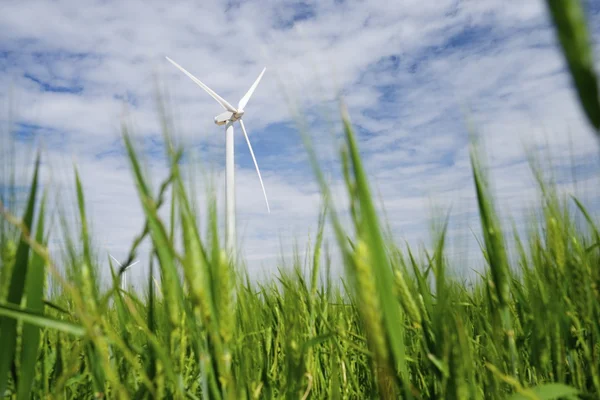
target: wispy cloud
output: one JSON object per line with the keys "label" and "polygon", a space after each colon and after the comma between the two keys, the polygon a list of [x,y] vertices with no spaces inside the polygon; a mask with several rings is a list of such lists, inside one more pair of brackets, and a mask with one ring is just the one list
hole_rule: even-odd
{"label": "wispy cloud", "polygon": [[[199,2],[88,2],[84,7],[72,1],[5,1],[0,19],[0,87],[0,100],[16,110],[13,128],[20,156],[31,144],[45,143],[45,180],[55,188],[72,191],[74,159],[80,169],[95,230],[100,241],[115,255],[123,255],[143,224],[142,215],[119,136],[125,103],[155,184],[166,172],[154,93],[155,76],[168,93],[177,134],[208,170],[215,172],[219,201],[223,201],[224,132],[211,121],[221,108],[197,86],[163,59],[167,54],[231,102],[236,103],[266,64],[268,71],[247,108],[245,119],[273,210],[267,215],[252,161],[241,136],[236,136],[236,172],[238,221],[248,265],[252,270],[274,270],[279,258],[280,240],[288,250],[296,237],[301,244],[318,219],[320,199],[287,98],[301,109],[342,209],[345,205],[336,156],[340,131],[336,97],[341,92],[350,111],[375,194],[380,193],[391,226],[400,240],[427,240],[431,205],[452,206],[457,215],[451,228],[457,237],[470,237],[469,224],[476,228],[474,195],[468,160],[467,116],[485,140],[496,192],[505,215],[517,215],[527,209],[535,193],[525,160],[524,146],[543,154],[550,150],[565,190],[573,190],[569,179],[574,159],[581,193],[597,205],[598,144],[580,111],[543,2],[445,0],[434,2],[337,1],[209,1]],[[600,9],[589,1],[588,13],[597,55],[600,48]],[[460,244],[455,253],[470,251]]]}

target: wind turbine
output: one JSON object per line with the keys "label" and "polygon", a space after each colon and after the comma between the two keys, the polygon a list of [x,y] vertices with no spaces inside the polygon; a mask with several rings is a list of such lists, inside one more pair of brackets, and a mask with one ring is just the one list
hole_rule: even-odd
{"label": "wind turbine", "polygon": [[165,58],[203,89],[221,105],[226,111],[218,115],[214,118],[214,122],[220,126],[225,125],[226,129],[226,246],[232,254],[235,250],[235,203],[234,170],[234,136],[233,123],[238,121],[242,129],[260,181],[268,212],[270,213],[270,209],[266,193],[258,165],[244,124],[242,118],[245,112],[245,108],[252,95],[259,83],[266,69],[266,66],[246,93],[240,100],[236,108],[170,58]]}
{"label": "wind turbine", "polygon": [[[120,282],[121,286],[121,290],[126,291],[127,289],[127,271],[134,265],[138,263],[139,263],[139,261],[135,261],[125,267],[121,275]],[[123,266],[116,258],[109,254],[110,257],[122,268],[123,268]]]}

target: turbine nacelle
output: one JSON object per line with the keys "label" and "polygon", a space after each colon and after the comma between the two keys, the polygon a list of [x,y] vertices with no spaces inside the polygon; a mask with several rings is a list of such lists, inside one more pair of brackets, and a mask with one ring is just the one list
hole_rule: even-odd
{"label": "turbine nacelle", "polygon": [[243,114],[244,116],[244,111],[242,110],[243,111],[238,111],[234,113],[229,111],[227,111],[216,116],[214,119],[215,124],[220,125],[218,126],[224,125],[228,122],[233,122],[237,121],[242,118]]}
{"label": "turbine nacelle", "polygon": [[234,113],[227,111],[216,116],[214,119],[215,124],[220,125],[218,126],[224,125],[228,122],[231,121],[234,116]]}

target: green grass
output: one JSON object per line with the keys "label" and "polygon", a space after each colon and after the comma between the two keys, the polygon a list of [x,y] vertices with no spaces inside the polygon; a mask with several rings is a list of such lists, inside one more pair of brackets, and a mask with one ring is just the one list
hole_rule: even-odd
{"label": "green grass", "polygon": [[[344,229],[307,135],[303,135],[324,204],[317,223],[317,234],[304,257],[298,253],[293,266],[279,270],[271,279],[253,285],[241,265],[229,260],[219,237],[215,199],[200,205],[180,172],[182,151],[173,141],[165,118],[162,122],[170,174],[154,193],[126,125],[122,126],[124,141],[145,222],[143,230],[130,247],[129,262],[136,256],[140,242],[147,237],[151,242],[149,277],[142,293],[124,292],[119,289],[119,271],[111,264],[111,285],[100,285],[100,266],[88,225],[85,195],[76,169],[74,175],[78,231],[71,234],[52,225],[38,181],[39,156],[34,169],[22,218],[15,216],[15,201],[0,204],[0,392],[11,398],[228,399],[287,398],[361,399],[365,398],[464,399],[591,399],[600,398],[600,232],[595,219],[578,199],[561,197],[556,187],[545,183],[536,167],[533,171],[539,182],[540,204],[526,235],[502,225],[479,149],[473,140],[470,155],[481,229],[480,246],[485,263],[473,287],[452,276],[446,249],[448,218],[442,219],[430,251],[400,247],[390,239],[377,211],[348,114],[342,112],[344,138],[340,153],[350,208],[351,226]],[[598,128],[598,94],[579,2],[562,3],[547,0],[582,105],[591,124]],[[323,233],[329,223],[342,256],[343,280],[334,280]],[[62,234],[65,246],[60,266],[49,253],[45,244]],[[159,217],[168,192],[172,198],[167,219]],[[513,237],[518,257],[509,257],[506,241]],[[3,175],[12,167],[11,187],[16,187],[14,165],[2,163]],[[201,218],[207,227],[206,232],[198,231]]]}
{"label": "green grass", "polygon": [[[0,300],[0,337],[11,346],[0,353],[0,388],[15,398],[218,398],[474,398],[597,398],[600,394],[600,303],[599,292],[600,233],[594,219],[578,200],[559,197],[555,187],[540,182],[540,220],[523,237],[501,225],[476,144],[472,144],[471,161],[482,232],[481,248],[487,264],[473,288],[468,288],[449,273],[445,248],[447,220],[442,221],[431,253],[396,246],[387,236],[379,219],[349,118],[343,114],[345,136],[341,154],[353,225],[345,231],[314,156],[312,164],[323,193],[323,208],[310,252],[269,280],[252,285],[244,271],[229,261],[219,239],[214,199],[206,206],[207,233],[198,232],[199,205],[195,204],[182,178],[179,152],[165,129],[170,174],[154,195],[126,127],[123,134],[145,221],[144,231],[132,245],[130,258],[135,256],[140,238],[151,238],[151,272],[143,293],[124,292],[119,289],[119,270],[113,270],[111,286],[101,285],[85,210],[85,196],[76,170],[74,176],[77,198],[80,247],[71,237],[65,264],[57,267],[45,248],[50,234],[44,196],[40,198],[36,167],[23,220],[3,208],[3,217],[13,229],[2,234],[2,271],[10,271],[10,284]],[[322,235],[328,222],[333,227],[344,266],[343,282],[333,280]],[[509,234],[516,238],[519,262],[511,263],[504,243]],[[157,213],[170,189],[173,203],[166,221]],[[50,298],[41,297],[46,280],[51,273],[58,288]],[[582,228],[574,224],[578,214],[588,223]],[[302,260],[310,260],[307,274]]]}

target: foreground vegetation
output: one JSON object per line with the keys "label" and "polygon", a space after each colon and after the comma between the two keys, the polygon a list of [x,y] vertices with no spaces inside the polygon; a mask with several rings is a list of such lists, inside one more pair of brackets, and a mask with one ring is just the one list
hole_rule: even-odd
{"label": "foreground vegetation", "polygon": [[[22,219],[15,216],[14,202],[0,204],[0,392],[11,398],[136,398],[202,398],[229,399],[252,398],[329,398],[333,399],[394,398],[519,399],[600,398],[600,232],[594,219],[577,199],[561,197],[535,168],[541,194],[539,208],[524,236],[501,225],[477,147],[472,146],[471,161],[481,232],[480,243],[485,265],[472,288],[451,276],[445,249],[447,218],[439,225],[431,251],[398,248],[386,233],[376,211],[350,122],[344,114],[344,143],[340,153],[350,206],[351,228],[343,227],[307,138],[306,143],[323,196],[323,209],[310,252],[270,281],[252,284],[244,269],[224,252],[218,233],[215,201],[198,206],[181,173],[180,151],[164,128],[170,175],[154,194],[141,167],[140,160],[125,127],[124,140],[146,223],[128,255],[133,260],[144,237],[152,242],[148,281],[140,294],[119,290],[120,271],[111,264],[112,286],[100,285],[98,260],[88,229],[83,188],[75,171],[79,225],[76,234],[64,233],[64,253],[59,266],[46,247],[51,235],[59,235],[46,211],[47,193],[40,193],[38,157]],[[580,29],[582,16],[579,2],[548,1],[580,101],[592,126],[600,127],[597,85],[585,30]],[[326,223],[332,224],[345,273],[341,282],[334,281],[323,235]],[[158,217],[167,195],[170,199],[169,219]],[[510,257],[504,240],[515,238],[516,257]],[[198,221],[207,222],[207,232],[199,232]]]}
{"label": "foreground vegetation", "polygon": [[[308,259],[308,275],[300,261],[271,281],[251,285],[248,275],[231,263],[219,240],[214,200],[205,213],[209,229],[204,235],[198,231],[199,207],[193,201],[180,172],[180,153],[165,133],[171,173],[157,194],[152,193],[127,130],[123,134],[146,223],[129,256],[134,258],[139,241],[148,235],[152,242],[150,274],[143,294],[119,290],[119,270],[113,270],[113,284],[107,289],[100,286],[97,260],[87,226],[84,193],[76,173],[80,246],[68,236],[63,266],[57,267],[45,248],[49,235],[45,195],[40,199],[37,164],[23,218],[19,219],[3,207],[0,322],[0,390],[21,398],[92,398],[372,398],[532,398],[597,398],[600,394],[600,345],[599,252],[600,234],[593,219],[576,199],[563,199],[540,178],[541,212],[525,238],[500,225],[476,147],[472,147],[471,160],[481,226],[481,248],[487,265],[472,289],[451,277],[445,255],[446,223],[440,225],[432,252],[396,247],[386,236],[377,215],[349,121],[344,117],[345,140],[341,153],[353,229],[343,229],[307,140],[307,145],[323,193],[324,207]],[[343,285],[333,281],[323,244],[323,232],[327,218],[333,227],[345,269]],[[504,242],[506,235],[516,235],[518,262],[511,263]],[[167,221],[160,218],[158,212],[169,190],[172,203]],[[44,286],[50,273],[56,285],[50,298],[44,298]],[[587,224],[579,227],[569,203],[574,203]]]}

